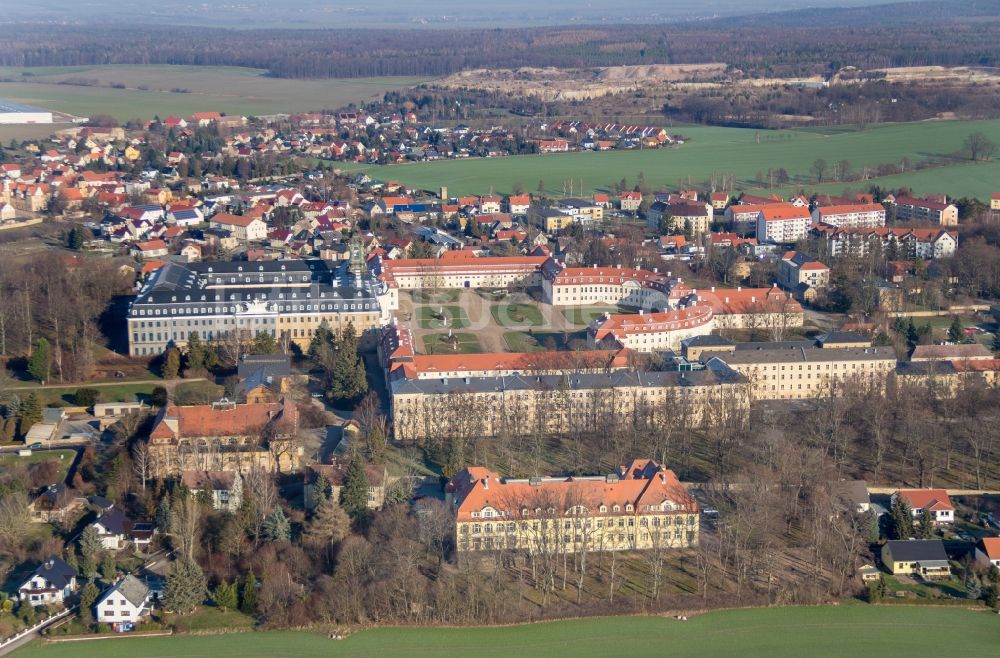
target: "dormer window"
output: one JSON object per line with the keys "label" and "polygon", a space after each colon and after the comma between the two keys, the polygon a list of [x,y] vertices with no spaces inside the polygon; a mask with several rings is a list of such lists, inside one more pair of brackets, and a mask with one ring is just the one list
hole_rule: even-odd
{"label": "dormer window", "polygon": [[617,513],[621,511],[621,510],[619,505],[614,505],[612,509],[613,511],[613,512]]}
{"label": "dormer window", "polygon": [[632,504],[627,504],[626,507],[626,511],[628,512],[632,512],[633,510],[634,509]]}
{"label": "dormer window", "polygon": [[605,513],[607,512],[607,508],[606,505],[601,505],[599,509],[599,510],[601,513]]}

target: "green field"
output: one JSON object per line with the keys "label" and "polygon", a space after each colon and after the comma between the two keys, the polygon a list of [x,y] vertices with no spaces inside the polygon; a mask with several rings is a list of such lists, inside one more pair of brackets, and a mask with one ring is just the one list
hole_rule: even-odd
{"label": "green field", "polygon": [[530,304],[504,304],[496,304],[491,307],[491,313],[494,320],[501,326],[508,327],[531,326],[541,326],[544,322],[540,309],[536,305]]}
{"label": "green field", "polygon": [[587,619],[494,628],[382,628],[359,632],[339,642],[318,634],[284,632],[246,633],[226,635],[123,639],[109,641],[28,646],[13,655],[37,658],[134,658],[167,658],[197,656],[254,658],[280,656],[352,658],[378,656],[426,657],[472,655],[481,658],[518,656],[603,657],[620,654],[626,645],[628,656],[758,656],[800,658],[815,656],[877,656],[881,658],[945,655],[969,658],[995,656],[1000,635],[1000,616],[957,609],[847,605],[836,607],[773,608],[727,611],[702,615],[686,621],[657,617],[623,617]]}
{"label": "green field", "polygon": [[[397,165],[345,167],[362,169],[376,179],[393,179],[418,188],[431,189],[446,185],[451,194],[478,194],[494,186],[497,192],[509,193],[517,182],[534,192],[541,180],[550,194],[562,190],[564,180],[573,179],[587,191],[605,190],[624,176],[630,186],[636,184],[640,171],[653,188],[704,186],[713,174],[734,174],[738,189],[757,189],[756,174],[771,168],[785,168],[794,180],[785,190],[815,187],[809,171],[817,157],[831,164],[846,159],[857,172],[864,166],[898,162],[906,156],[914,163],[929,157],[946,157],[961,150],[966,135],[979,130],[1000,144],[1000,120],[968,122],[944,121],[872,126],[863,131],[846,132],[835,127],[826,131],[822,129],[774,131],[715,127],[680,127],[673,130],[691,139],[684,145],[664,149],[554,154],[486,159],[451,160]],[[1000,162],[976,164],[956,159],[955,165],[885,178],[886,185],[912,185],[917,192],[943,191],[952,196],[972,195],[986,198],[995,190],[1000,176]],[[848,186],[860,188],[882,180],[876,179],[863,183],[825,183],[820,189],[838,192]]]}
{"label": "green field", "polygon": [[449,340],[448,333],[432,334],[424,336],[423,341],[425,354],[472,354],[482,352],[481,346],[476,335],[469,333],[454,332]]}
{"label": "green field", "polygon": [[[435,329],[448,328],[459,329],[468,327],[470,323],[464,309],[458,306],[421,306],[416,309],[416,314],[420,327],[424,329]],[[439,313],[443,317],[438,317]]]}
{"label": "green field", "polygon": [[[258,115],[334,109],[352,103],[361,103],[388,90],[404,88],[425,82],[427,78],[378,78],[299,80],[266,77],[261,70],[233,67],[209,66],[143,66],[109,65],[100,66],[17,68],[0,67],[0,79],[9,79],[17,82],[0,82],[0,98],[79,116],[109,114],[122,121],[134,118],[150,119],[156,116],[187,116],[198,111],[218,111],[233,114]],[[95,80],[99,86],[84,86],[57,84],[71,78]],[[125,85],[125,89],[110,88],[110,84]]]}

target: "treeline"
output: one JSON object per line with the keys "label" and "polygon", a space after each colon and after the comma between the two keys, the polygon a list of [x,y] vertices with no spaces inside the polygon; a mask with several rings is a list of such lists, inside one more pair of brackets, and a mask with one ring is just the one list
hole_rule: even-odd
{"label": "treeline", "polygon": [[570,67],[722,62],[748,76],[813,75],[850,65],[862,68],[925,65],[997,66],[1000,58],[1000,15],[990,14],[969,22],[952,14],[912,16],[918,5],[906,5],[899,11],[913,20],[904,21],[856,23],[846,11],[843,19],[851,28],[837,29],[839,13],[830,13],[829,20],[766,24],[714,21],[668,26],[557,27],[498,30],[427,31],[423,30],[278,30],[256,31],[141,26],[129,30],[130,39],[122,41],[119,28],[95,26],[25,26],[0,36],[0,65],[14,67],[125,64],[227,65],[266,69],[270,75],[287,78],[398,76],[438,76],[473,68]]}
{"label": "treeline", "polygon": [[788,86],[750,92],[743,88],[711,95],[702,93],[670,94],[661,108],[665,115],[679,121],[717,125],[760,128],[778,128],[798,124],[847,124],[862,127],[877,123],[919,121],[937,117],[943,113],[951,113],[958,118],[971,119],[995,117],[1000,106],[1000,90],[980,85],[973,94],[968,86],[943,83],[933,85],[876,80],[850,84],[839,84],[826,88],[804,88]]}

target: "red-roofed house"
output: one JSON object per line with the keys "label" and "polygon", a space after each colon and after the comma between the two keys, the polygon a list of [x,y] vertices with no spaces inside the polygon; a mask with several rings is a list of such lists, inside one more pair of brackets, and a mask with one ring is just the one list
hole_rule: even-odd
{"label": "red-roofed house", "polygon": [[263,240],[267,235],[267,226],[260,218],[249,215],[238,216],[227,213],[217,213],[210,218],[210,227],[227,230],[231,232],[234,238],[243,241]]}
{"label": "red-roofed house", "polygon": [[1000,537],[983,537],[976,546],[975,553],[976,559],[985,566],[992,566],[1000,568]]}
{"label": "red-roofed house", "polygon": [[144,242],[140,242],[136,244],[133,250],[133,254],[138,257],[143,259],[152,258],[159,258],[167,255],[168,251],[166,243],[162,240],[157,239]]}
{"label": "red-roofed house", "polygon": [[512,195],[507,198],[506,203],[506,212],[512,215],[527,215],[531,202],[531,198],[529,194],[522,194],[520,195]]}
{"label": "red-roofed house", "polygon": [[924,510],[929,510],[935,524],[949,524],[954,522],[954,514],[955,510],[945,489],[901,489],[891,496],[893,504],[900,496],[909,503],[914,518],[918,520],[922,517]]}
{"label": "red-roofed house", "polygon": [[634,212],[638,210],[642,201],[642,196],[641,192],[633,191],[624,191],[620,193],[619,202],[619,206],[621,210],[629,212]]}

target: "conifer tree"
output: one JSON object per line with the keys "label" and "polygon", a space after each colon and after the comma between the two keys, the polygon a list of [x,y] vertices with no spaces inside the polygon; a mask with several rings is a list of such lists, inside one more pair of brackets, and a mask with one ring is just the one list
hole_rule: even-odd
{"label": "conifer tree", "polygon": [[365,518],[368,513],[368,493],[369,483],[364,465],[357,451],[352,457],[344,477],[344,483],[341,492],[341,504],[344,510],[356,522]]}

